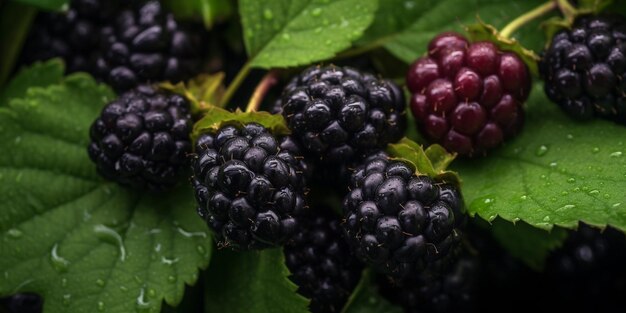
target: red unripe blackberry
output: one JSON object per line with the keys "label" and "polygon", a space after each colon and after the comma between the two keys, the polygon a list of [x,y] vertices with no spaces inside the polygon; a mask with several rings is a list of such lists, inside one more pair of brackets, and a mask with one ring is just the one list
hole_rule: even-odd
{"label": "red unripe blackberry", "polygon": [[412,94],[410,105],[422,134],[432,142],[439,143],[451,151],[468,156],[481,154],[501,144],[504,140],[517,134],[523,125],[524,113],[522,105],[527,98],[530,90],[530,76],[527,66],[516,54],[499,50],[492,42],[469,43],[465,37],[455,33],[443,33],[433,39],[428,46],[428,55],[419,59],[411,65],[406,77],[407,86]]}

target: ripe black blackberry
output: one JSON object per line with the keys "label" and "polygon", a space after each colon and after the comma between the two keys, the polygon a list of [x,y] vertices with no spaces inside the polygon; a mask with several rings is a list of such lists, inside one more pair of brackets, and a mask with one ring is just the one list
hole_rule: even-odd
{"label": "ripe black blackberry", "polygon": [[475,307],[475,294],[479,280],[480,268],[479,258],[466,254],[445,267],[437,266],[433,268],[428,267],[411,279],[400,283],[385,277],[379,277],[380,293],[392,302],[403,307],[407,313],[433,313],[456,312],[472,312]]}
{"label": "ripe black blackberry", "polygon": [[548,305],[571,311],[613,312],[616,308],[623,307],[623,297],[626,292],[626,242],[626,237],[619,231],[609,227],[604,232],[581,223],[577,231],[571,231],[568,238],[562,247],[552,252],[547,260],[544,272],[543,292],[546,296]]}
{"label": "ripe black blackberry", "polygon": [[346,220],[343,226],[349,241],[357,256],[364,262],[374,266],[377,270],[398,280],[406,279],[432,262],[447,256],[450,250],[460,243],[459,223],[464,212],[463,203],[460,193],[442,192],[457,187],[444,183],[437,183],[426,175],[416,175],[413,168],[403,161],[390,159],[384,156],[377,156],[369,159],[356,169],[351,178],[351,191],[345,196],[343,206]]}
{"label": "ripe black blackberry", "polygon": [[404,96],[400,88],[391,81],[376,79],[373,75],[360,72],[352,68],[331,66],[324,67],[312,66],[294,78],[285,88],[282,95],[282,114],[286,118],[289,127],[306,150],[316,158],[326,163],[343,163],[360,154],[376,149],[384,148],[388,143],[396,142],[403,136],[406,125]]}
{"label": "ripe black blackberry", "polygon": [[101,27],[113,17],[119,6],[119,1],[83,0],[71,0],[67,11],[59,13],[40,13],[35,20],[24,47],[20,62],[24,64],[30,64],[36,61],[59,57],[66,62],[68,72],[84,71],[91,72],[90,59],[98,47],[99,33]]}
{"label": "ripe black blackberry", "polygon": [[420,131],[430,141],[442,144],[447,150],[468,156],[480,155],[500,145],[505,139],[513,137],[521,130],[524,119],[523,104],[529,95],[531,79],[527,66],[515,53],[500,51],[492,42],[483,42],[469,43],[465,37],[455,33],[443,33],[434,38],[428,46],[428,55],[419,59],[410,67],[406,77],[407,86],[412,94],[410,105]]}
{"label": "ripe black blackberry", "polygon": [[203,33],[186,28],[175,20],[172,13],[165,12],[159,1],[148,1],[139,5],[135,5],[120,12],[113,23],[101,29],[100,48],[94,64],[94,74],[102,80],[108,83],[116,90],[121,91],[129,89],[140,83],[166,81],[176,82],[190,78],[202,69],[203,43]]}
{"label": "ripe black blackberry", "polygon": [[93,123],[90,131],[91,143],[88,150],[91,160],[96,163],[98,171],[103,177],[128,186],[158,190],[168,189],[178,182],[179,175],[189,162],[187,156],[191,151],[190,133],[192,124],[189,102],[183,96],[160,92],[151,86],[143,85],[123,94],[104,108],[101,114]]}
{"label": "ripe black blackberry", "polygon": [[15,295],[0,299],[0,312],[15,313],[41,313],[43,309],[43,301],[41,297],[37,295],[33,294],[21,293],[23,294],[15,294]]}
{"label": "ripe black blackberry", "polygon": [[626,18],[616,15],[606,15],[604,16],[584,16],[577,19],[571,29],[561,31],[554,36],[550,46],[544,53],[540,66],[541,75],[545,81],[545,91],[549,98],[560,106],[567,113],[576,119],[586,120],[596,116],[610,119],[626,124]]}
{"label": "ripe black blackberry", "polygon": [[301,156],[298,145],[288,136],[277,138],[267,128],[255,123],[249,123],[241,127],[230,125],[224,126],[216,131],[203,134],[196,143],[196,157],[192,165],[194,176],[192,180],[198,205],[198,213],[208,224],[215,234],[219,245],[241,250],[259,249],[282,244],[292,237],[299,228],[297,218],[306,211],[305,196],[306,191],[305,178],[308,167]]}
{"label": "ripe black blackberry", "polygon": [[304,296],[311,299],[310,310],[315,313],[326,312],[340,312],[348,298],[359,281],[361,273],[363,267],[351,252],[342,232],[339,220],[329,209],[318,208],[314,211],[316,216],[304,219],[297,233],[284,249],[286,263],[292,274],[290,278],[298,287],[298,292]]}

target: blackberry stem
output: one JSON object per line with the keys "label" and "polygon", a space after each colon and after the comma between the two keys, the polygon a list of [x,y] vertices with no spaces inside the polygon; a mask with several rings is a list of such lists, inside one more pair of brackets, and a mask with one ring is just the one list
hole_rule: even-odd
{"label": "blackberry stem", "polygon": [[262,79],[255,89],[255,90],[249,101],[245,110],[245,112],[256,112],[268,91],[278,82],[277,75],[278,77],[278,70],[270,70]]}
{"label": "blackberry stem", "polygon": [[574,20],[578,13],[575,7],[571,4],[570,4],[568,0],[554,0],[558,7],[561,12],[570,24],[573,23]]}
{"label": "blackberry stem", "polygon": [[230,84],[226,90],[220,102],[219,107],[224,108],[228,103],[241,85],[244,82],[251,70],[251,66],[250,62],[244,63],[244,65]]}
{"label": "blackberry stem", "polygon": [[[539,17],[543,15],[548,13],[559,6],[555,0],[551,0],[518,17],[512,21],[502,29],[499,33],[502,38],[510,39],[510,36],[521,27]],[[558,0],[557,1],[562,2]],[[567,0],[564,1],[567,2]]]}

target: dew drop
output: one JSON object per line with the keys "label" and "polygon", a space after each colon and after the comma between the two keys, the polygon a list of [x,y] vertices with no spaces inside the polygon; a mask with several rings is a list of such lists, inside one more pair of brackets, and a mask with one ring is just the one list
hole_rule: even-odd
{"label": "dew drop", "polygon": [[616,158],[621,157],[623,153],[621,151],[617,151],[612,153],[611,152],[610,157]]}
{"label": "dew drop", "polygon": [[65,294],[64,296],[63,294],[63,299],[62,301],[63,305],[68,306],[70,304],[71,298],[71,294]]}
{"label": "dew drop", "polygon": [[576,181],[576,179],[572,177],[573,178],[570,178],[566,181],[569,183],[575,183]]}
{"label": "dew drop", "polygon": [[540,157],[546,155],[548,151],[548,147],[546,145],[542,145],[538,147],[535,153],[536,155],[536,156]]}
{"label": "dew drop", "polygon": [[70,263],[68,260],[58,255],[58,243],[53,246],[53,247],[50,254],[50,260],[54,268],[59,272],[66,272]]}
{"label": "dew drop", "polygon": [[594,154],[599,152],[600,150],[598,147],[594,147],[592,150],[592,151]]}
{"label": "dew drop", "polygon": [[621,205],[621,203],[616,203],[611,206],[613,207],[617,207]]}
{"label": "dew drop", "polygon": [[488,217],[488,221],[490,222],[496,219],[497,217],[496,215],[492,215]]}
{"label": "dew drop", "polygon": [[137,307],[138,311],[143,312],[150,308],[150,303],[145,297],[145,290],[143,287],[140,291],[140,293],[136,300]]}
{"label": "dew drop", "polygon": [[100,287],[103,287],[105,284],[104,280],[100,279],[97,279],[96,281],[96,285]]}
{"label": "dew drop", "polygon": [[590,195],[594,195],[594,196],[599,194],[600,193],[599,190],[594,190],[596,189],[589,191],[588,194]]}
{"label": "dew drop", "polygon": [[179,258],[177,258],[169,259],[163,256],[161,258],[161,263],[165,264],[170,266],[179,262]]}
{"label": "dew drop", "polygon": [[571,134],[567,134],[566,137],[567,139],[571,140],[575,137]]}
{"label": "dew drop", "polygon": [[562,196],[566,196],[569,195],[569,192],[567,191],[562,191],[561,194]]}
{"label": "dew drop", "polygon": [[126,258],[126,252],[123,240],[120,234],[113,229],[104,225],[97,225],[94,227],[94,231],[99,239],[101,240],[117,246],[119,250],[120,258],[121,261],[124,262]]}
{"label": "dew drop", "polygon": [[285,40],[290,40],[291,38],[290,34],[285,32],[285,33],[282,34],[282,38]]}
{"label": "dew drop", "polygon": [[607,193],[606,193],[602,196],[605,196],[603,197],[607,199],[610,198],[610,195]]}
{"label": "dew drop", "polygon": [[322,9],[320,8],[316,8],[312,10],[311,15],[316,17],[321,15],[322,11]]}
{"label": "dew drop", "polygon": [[572,204],[569,204],[565,205],[557,209],[557,211],[561,211],[568,210],[572,209],[576,207],[577,206]]}
{"label": "dew drop", "polygon": [[528,198],[528,196],[527,195],[523,195],[519,198],[522,200],[527,200]]}
{"label": "dew drop", "polygon": [[128,290],[129,289],[125,286],[120,286],[120,290],[124,292],[127,292]]}
{"label": "dew drop", "polygon": [[549,199],[553,202],[556,202],[557,200],[557,198],[556,197],[552,197]]}
{"label": "dew drop", "polygon": [[103,310],[104,312],[105,306],[104,302],[100,301],[97,303],[97,307],[98,311],[102,312]]}
{"label": "dew drop", "polygon": [[557,167],[558,163],[556,162],[552,162],[548,165],[553,168]]}
{"label": "dew drop", "polygon": [[521,219],[517,217],[516,217],[512,219],[512,221],[514,224],[520,221]]}
{"label": "dew drop", "polygon": [[198,245],[197,248],[198,253],[202,254],[200,255],[205,255],[206,251],[204,247],[200,245]]}
{"label": "dew drop", "polygon": [[7,230],[7,235],[15,239],[22,237],[23,233],[21,230],[14,228]]}
{"label": "dew drop", "polygon": [[550,217],[546,215],[543,219],[544,222],[549,222],[550,221]]}
{"label": "dew drop", "polygon": [[177,232],[184,236],[184,237],[189,238],[195,237],[206,238],[207,236],[208,235],[204,232],[190,232],[180,227],[176,227]]}
{"label": "dew drop", "polygon": [[168,277],[168,282],[173,283],[176,281],[176,277],[175,277],[171,275],[169,276]]}
{"label": "dew drop", "polygon": [[269,9],[265,9],[263,13],[264,18],[268,20],[272,20],[273,18],[273,12]]}

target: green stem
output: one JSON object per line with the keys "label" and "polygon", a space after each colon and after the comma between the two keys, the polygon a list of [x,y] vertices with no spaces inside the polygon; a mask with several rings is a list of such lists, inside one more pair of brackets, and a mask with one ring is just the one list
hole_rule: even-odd
{"label": "green stem", "polygon": [[543,15],[548,13],[557,7],[557,3],[555,1],[551,0],[518,17],[507,25],[499,32],[500,36],[508,39],[516,31],[521,27],[526,24],[535,19]]}
{"label": "green stem", "polygon": [[568,0],[553,0],[556,2],[559,9],[563,15],[564,15],[568,22],[573,23],[574,20],[577,15],[577,11],[575,7],[570,4]]}
{"label": "green stem", "polygon": [[265,75],[255,89],[255,90],[246,107],[245,112],[256,112],[265,96],[270,89],[278,82],[277,76],[279,72],[276,70],[271,70]]}
{"label": "green stem", "polygon": [[248,61],[240,70],[236,76],[230,84],[224,94],[220,102],[220,107],[225,108],[228,103],[231,99],[235,93],[251,71],[251,65]]}

